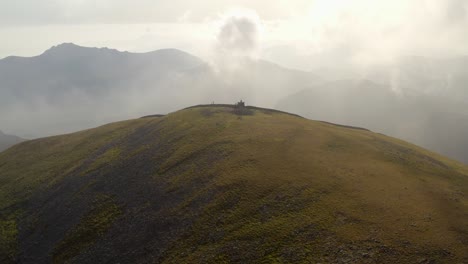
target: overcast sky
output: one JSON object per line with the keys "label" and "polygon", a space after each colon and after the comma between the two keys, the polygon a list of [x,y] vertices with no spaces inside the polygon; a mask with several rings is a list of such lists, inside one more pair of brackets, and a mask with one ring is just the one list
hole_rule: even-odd
{"label": "overcast sky", "polygon": [[[52,46],[66,41],[86,46],[108,47],[138,52],[150,51],[161,48],[179,48],[206,59],[223,49],[227,52],[241,53],[245,50],[246,54],[269,59],[286,66],[305,69],[313,68],[318,60],[333,63],[371,63],[391,60],[399,55],[419,55],[435,57],[468,55],[468,0],[393,0],[385,1],[363,0],[278,0],[246,0],[242,1],[224,0],[132,0],[0,0],[0,34],[2,41],[0,48],[0,58],[12,55],[32,56],[37,54]],[[236,38],[246,39],[229,40],[226,36],[235,31],[239,31]]]}

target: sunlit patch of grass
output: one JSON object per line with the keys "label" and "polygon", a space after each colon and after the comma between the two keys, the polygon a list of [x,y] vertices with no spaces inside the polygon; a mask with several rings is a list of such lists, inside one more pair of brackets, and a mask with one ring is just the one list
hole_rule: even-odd
{"label": "sunlit patch of grass", "polygon": [[121,152],[121,148],[115,147],[107,150],[101,155],[97,158],[94,161],[84,173],[85,174],[100,168],[101,167],[116,161],[120,156]]}
{"label": "sunlit patch of grass", "polygon": [[0,260],[7,261],[13,261],[16,259],[17,247],[17,242],[18,228],[15,219],[11,219],[7,220],[0,220]]}

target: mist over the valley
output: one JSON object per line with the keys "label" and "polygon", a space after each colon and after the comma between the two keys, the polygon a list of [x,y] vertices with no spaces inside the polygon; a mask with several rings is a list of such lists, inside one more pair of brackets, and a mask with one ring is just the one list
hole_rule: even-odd
{"label": "mist over the valley", "polygon": [[[0,128],[7,133],[27,138],[34,138],[72,132],[101,125],[110,122],[153,114],[163,114],[196,104],[231,103],[244,99],[247,104],[290,111],[313,119],[364,127],[418,144],[461,161],[468,162],[468,94],[468,52],[465,46],[468,34],[467,5],[465,1],[427,1],[385,3],[379,6],[368,1],[356,1],[351,4],[334,5],[318,0],[305,15],[298,15],[288,19],[270,20],[281,8],[258,11],[252,7],[226,12],[213,23],[217,28],[207,45],[208,53],[196,54],[171,47],[148,52],[117,51],[110,44],[105,48],[90,48],[68,43],[57,45],[36,56],[28,57],[8,56],[0,61]],[[4,16],[5,28],[16,24],[14,17]],[[202,21],[187,13],[183,21]],[[388,15],[379,17],[379,11],[388,10]],[[76,22],[84,18],[76,14]],[[111,15],[102,17],[111,21]],[[291,12],[299,14],[300,8]],[[194,42],[193,47],[202,44]]]}

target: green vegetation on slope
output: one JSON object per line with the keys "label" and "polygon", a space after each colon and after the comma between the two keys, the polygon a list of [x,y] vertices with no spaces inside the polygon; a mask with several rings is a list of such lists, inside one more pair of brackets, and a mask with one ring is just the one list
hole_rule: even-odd
{"label": "green vegetation on slope", "polygon": [[87,214],[74,229],[69,232],[65,237],[57,246],[54,251],[59,253],[53,255],[53,259],[55,263],[63,263],[72,257],[80,253],[80,251],[91,245],[96,239],[104,234],[121,212],[116,204],[113,203],[109,197],[96,197],[92,211]]}
{"label": "green vegetation on slope", "polygon": [[[11,259],[15,259],[16,249],[16,245],[18,229],[16,223],[15,219],[7,219],[9,218],[0,220],[0,255],[4,258]],[[9,216],[13,218],[15,217]]]}
{"label": "green vegetation on slope", "polygon": [[468,175],[468,169],[462,165],[407,143],[368,131],[308,120],[276,111],[252,108],[253,115],[236,116],[227,106],[205,106],[186,109],[172,114],[121,122],[78,133],[26,142],[0,154],[0,221],[2,234],[0,260],[25,263],[58,262],[84,263],[109,262],[134,263],[298,263],[302,262],[363,263],[452,263],[468,261]]}

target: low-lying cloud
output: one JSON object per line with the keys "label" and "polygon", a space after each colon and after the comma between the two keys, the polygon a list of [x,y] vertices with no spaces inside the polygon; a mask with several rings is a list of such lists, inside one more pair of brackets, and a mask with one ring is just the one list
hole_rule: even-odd
{"label": "low-lying cloud", "polygon": [[218,51],[224,55],[228,54],[232,56],[255,56],[259,49],[259,42],[260,34],[259,21],[258,17],[253,14],[236,14],[230,15],[224,20],[217,36],[217,45]]}

